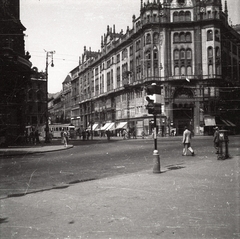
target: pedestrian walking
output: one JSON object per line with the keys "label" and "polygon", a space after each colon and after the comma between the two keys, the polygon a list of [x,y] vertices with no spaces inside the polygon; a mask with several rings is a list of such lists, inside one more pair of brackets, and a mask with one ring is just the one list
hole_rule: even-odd
{"label": "pedestrian walking", "polygon": [[215,130],[213,139],[214,145],[215,150],[216,148],[216,154],[219,154],[219,129],[220,128],[216,127],[213,129]]}
{"label": "pedestrian walking", "polygon": [[133,133],[133,139],[136,139],[137,138],[136,134],[136,130],[134,128]]}
{"label": "pedestrian walking", "polygon": [[126,139],[127,137],[127,130],[125,128],[122,133],[123,139]]}
{"label": "pedestrian walking", "polygon": [[111,135],[109,130],[106,131],[107,139],[110,140],[110,137]]}
{"label": "pedestrian walking", "polygon": [[195,154],[191,146],[191,140],[192,134],[190,130],[189,131],[188,127],[185,126],[185,129],[183,133],[183,141],[182,139],[183,147],[183,154],[181,155],[186,156],[187,154],[188,149],[190,151],[192,156],[196,155]]}

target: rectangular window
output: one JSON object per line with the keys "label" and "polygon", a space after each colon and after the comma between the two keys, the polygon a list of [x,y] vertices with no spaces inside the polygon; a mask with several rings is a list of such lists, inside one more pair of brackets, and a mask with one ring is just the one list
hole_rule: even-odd
{"label": "rectangular window", "polygon": [[120,54],[118,54],[117,57],[117,63],[121,62],[120,61]]}

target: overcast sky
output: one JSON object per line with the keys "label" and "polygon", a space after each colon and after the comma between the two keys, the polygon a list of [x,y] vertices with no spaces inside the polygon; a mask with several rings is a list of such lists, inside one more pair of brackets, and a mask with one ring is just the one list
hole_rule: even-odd
{"label": "overcast sky", "polygon": [[[88,50],[90,46],[93,52],[101,49],[101,36],[106,33],[107,25],[111,27],[115,24],[116,32],[126,31],[127,26],[132,27],[132,15],[135,14],[137,18],[140,13],[140,4],[141,0],[20,0],[20,18],[22,23],[27,29],[25,32],[25,49],[30,52],[31,57],[30,61],[37,67],[39,71],[45,71],[46,59],[46,51],[57,51],[54,55],[54,67],[48,66],[49,78],[48,86],[50,93],[56,93],[62,89],[62,83],[70,71],[78,65],[79,56],[83,55],[83,49],[85,45]],[[240,16],[239,12],[240,6],[240,0],[227,0],[229,13],[229,17],[233,24],[240,24]],[[225,1],[222,0],[223,6]]]}

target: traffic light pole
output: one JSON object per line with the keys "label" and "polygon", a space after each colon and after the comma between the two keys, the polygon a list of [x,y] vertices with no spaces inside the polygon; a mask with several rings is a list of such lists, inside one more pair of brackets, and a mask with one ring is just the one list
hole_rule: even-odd
{"label": "traffic light pole", "polygon": [[152,83],[152,84],[147,86],[146,90],[147,94],[146,101],[147,99],[148,103],[146,107],[148,110],[148,114],[153,114],[154,118],[154,132],[153,130],[154,142],[153,161],[153,173],[160,173],[160,159],[159,154],[157,148],[157,124],[156,120],[157,114],[161,114],[161,98],[159,97],[161,94],[162,86],[157,86],[156,83]]}
{"label": "traffic light pole", "polygon": [[156,114],[154,114],[154,150],[157,150],[157,128],[156,125],[157,127],[156,120]]}
{"label": "traffic light pole", "polygon": [[156,119],[157,115],[156,114],[152,115],[154,116],[154,144],[153,159],[153,173],[158,173],[162,172],[160,170],[160,158],[157,148],[157,126]]}

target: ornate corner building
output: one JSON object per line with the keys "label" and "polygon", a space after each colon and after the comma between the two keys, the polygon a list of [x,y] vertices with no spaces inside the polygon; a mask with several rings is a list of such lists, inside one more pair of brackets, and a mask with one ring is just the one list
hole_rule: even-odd
{"label": "ornate corner building", "polygon": [[162,113],[157,120],[158,128],[163,135],[169,134],[173,127],[177,134],[182,134],[185,125],[189,125],[197,136],[198,135],[209,132],[214,124],[230,126],[239,125],[239,115],[239,99],[240,73],[239,69],[240,55],[240,35],[228,24],[228,13],[227,4],[225,0],[224,11],[221,0],[162,0],[149,0],[140,2],[140,17],[132,16],[132,28],[128,27],[125,33],[121,32],[117,33],[114,27],[107,27],[107,32],[102,36],[101,49],[98,53],[84,47],[84,52],[77,67],[70,71],[72,96],[71,115],[72,123],[76,126],[86,128],[90,125],[99,125],[99,129],[105,130],[108,122],[108,129],[119,129],[127,124],[130,129],[135,129],[139,136],[142,132],[151,133],[152,115],[148,115],[145,105],[145,86],[152,83],[162,86]]}
{"label": "ornate corner building", "polygon": [[31,69],[30,54],[25,53],[24,34],[25,28],[21,23],[19,16],[19,0],[14,0],[8,1],[0,0],[0,77],[0,145],[3,141],[12,142],[17,140],[19,135],[23,135],[26,122],[25,112],[26,114],[25,88],[30,79]]}

